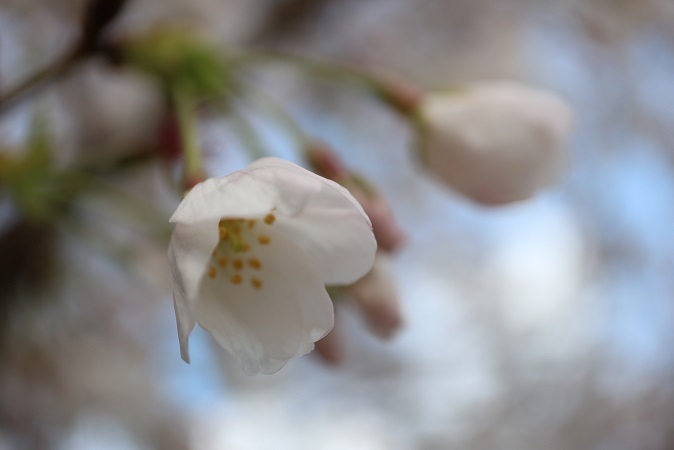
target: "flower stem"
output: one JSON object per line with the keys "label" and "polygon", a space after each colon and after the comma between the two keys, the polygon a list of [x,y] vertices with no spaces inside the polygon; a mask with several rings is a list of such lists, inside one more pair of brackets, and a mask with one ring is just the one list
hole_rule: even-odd
{"label": "flower stem", "polygon": [[363,71],[337,63],[273,51],[252,51],[233,58],[233,64],[244,67],[261,63],[286,63],[318,78],[334,81],[344,84],[349,84],[364,90],[384,103],[407,119],[413,121],[422,98],[422,92],[414,85],[402,82],[398,79],[379,75]]}
{"label": "flower stem", "polygon": [[199,145],[197,132],[198,126],[195,115],[195,107],[193,99],[183,90],[175,87],[172,91],[172,96],[177,113],[182,143],[182,148],[184,159],[184,181],[188,189],[190,188],[204,177],[203,161],[201,149]]}
{"label": "flower stem", "polygon": [[128,0],[90,0],[87,4],[81,19],[81,36],[70,48],[67,52],[55,61],[31,75],[16,86],[4,93],[0,94],[0,114],[5,112],[22,99],[61,77],[79,62],[95,54],[99,49],[102,34],[116,18],[122,10]]}
{"label": "flower stem", "polygon": [[311,59],[296,55],[273,51],[267,51],[255,50],[235,57],[233,61],[234,65],[240,65],[245,66],[268,62],[283,63],[291,65],[322,78],[359,85],[375,93],[381,93],[383,86],[381,80],[374,75],[351,68],[337,63],[315,59]]}

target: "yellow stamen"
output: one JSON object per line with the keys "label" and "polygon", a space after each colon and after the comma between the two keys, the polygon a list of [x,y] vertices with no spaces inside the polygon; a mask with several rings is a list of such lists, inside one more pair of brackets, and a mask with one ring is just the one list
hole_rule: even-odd
{"label": "yellow stamen", "polygon": [[265,245],[269,244],[271,240],[269,236],[267,235],[259,235],[258,238],[259,243],[263,245]]}
{"label": "yellow stamen", "polygon": [[230,280],[232,283],[233,284],[237,285],[242,283],[243,280],[241,276],[242,275],[236,274],[232,276]]}
{"label": "yellow stamen", "polygon": [[241,270],[243,267],[243,261],[240,259],[235,259],[232,263],[234,268],[237,270]]}
{"label": "yellow stamen", "polygon": [[264,219],[264,222],[269,225],[273,224],[275,220],[276,219],[274,214],[269,213],[269,214],[266,215]]}
{"label": "yellow stamen", "polygon": [[214,267],[210,267],[208,273],[209,278],[213,279],[214,278],[216,277],[217,273],[217,269]]}
{"label": "yellow stamen", "polygon": [[254,219],[221,219],[219,223],[219,231],[221,243],[219,251],[224,252],[228,252],[224,244],[229,244],[231,250],[235,253],[247,252],[251,249],[251,245],[248,241],[249,236],[245,231],[246,226],[252,228],[257,221]]}
{"label": "yellow stamen", "polygon": [[220,257],[218,261],[218,265],[221,267],[226,267],[228,261],[226,257]]}
{"label": "yellow stamen", "polygon": [[220,226],[219,229],[219,238],[220,240],[224,240],[227,239],[228,233],[228,231],[226,227]]}
{"label": "yellow stamen", "polygon": [[263,284],[262,280],[252,277],[250,281],[251,281],[251,285],[256,289],[261,289]]}
{"label": "yellow stamen", "polygon": [[242,252],[246,252],[250,249],[250,245],[244,240],[239,236],[237,235],[236,239],[232,239],[232,243],[231,247],[234,252],[237,253]]}
{"label": "yellow stamen", "polygon": [[248,262],[251,268],[258,270],[261,268],[261,263],[258,258],[253,258],[248,261]]}

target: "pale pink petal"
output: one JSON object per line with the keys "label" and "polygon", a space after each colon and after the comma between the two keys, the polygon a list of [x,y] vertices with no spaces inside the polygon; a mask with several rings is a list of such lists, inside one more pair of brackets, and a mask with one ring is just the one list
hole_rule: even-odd
{"label": "pale pink petal", "polygon": [[[279,214],[279,226],[306,251],[314,258],[326,284],[350,284],[365,274],[372,265],[377,246],[372,230],[371,222],[358,202],[347,189],[332,181],[328,180],[289,162],[278,158],[264,158],[253,163],[250,168],[272,168],[278,171],[289,171],[304,179],[308,176],[320,183],[320,189],[313,191],[306,201],[305,206],[295,217]],[[287,191],[282,194],[289,195],[292,191]]]}
{"label": "pale pink petal", "polygon": [[367,215],[360,204],[347,189],[334,181],[328,179],[303,168],[286,160],[278,158],[269,157],[267,158],[262,158],[254,162],[250,167],[253,168],[273,168],[290,170],[304,177],[309,177],[329,186],[336,190],[343,195],[345,200],[349,202],[352,206],[362,214],[365,220],[369,222],[369,219]]}
{"label": "pale pink petal", "polygon": [[304,250],[312,256],[326,284],[350,284],[367,273],[373,263],[377,245],[369,221],[365,221],[362,214],[353,208],[350,201],[340,192],[326,184],[321,191],[310,198],[306,208],[294,219],[279,216],[279,227],[301,246]]}
{"label": "pale pink petal", "polygon": [[169,246],[169,263],[171,268],[174,297],[174,305],[178,326],[178,331],[181,350],[181,355],[185,361],[189,362],[188,338],[194,326],[195,321],[194,314],[194,304],[200,281],[204,274],[206,265],[210,259],[212,251],[217,241],[217,222],[213,223],[206,222],[192,225],[176,224]]}
{"label": "pale pink petal", "polygon": [[171,218],[169,222],[191,224],[223,218],[259,217],[274,209],[291,216],[295,215],[305,207],[309,197],[315,192],[321,189],[320,181],[312,177],[304,176],[293,170],[253,165],[247,169],[233,173],[225,177],[209,179],[196,185],[185,197]]}
{"label": "pale pink petal", "polygon": [[[246,253],[229,255],[233,258],[240,258],[244,261],[256,257],[261,263],[259,270],[247,265],[237,271],[230,265],[223,269],[213,262],[217,272],[212,278],[207,275],[202,278],[195,310],[197,321],[222,347],[231,352],[248,374],[277,372],[289,360],[312,350],[315,342],[326,334],[333,325],[333,306],[323,284],[321,275],[312,258],[274,226],[266,227],[264,233],[271,239],[267,245],[255,245]],[[241,276],[240,284],[234,284],[231,278],[237,275]],[[258,288],[253,285],[257,279],[262,285]]]}

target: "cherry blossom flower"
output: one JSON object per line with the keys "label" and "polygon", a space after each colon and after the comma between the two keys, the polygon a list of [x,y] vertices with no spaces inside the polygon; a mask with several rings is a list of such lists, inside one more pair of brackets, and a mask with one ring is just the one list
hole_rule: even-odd
{"label": "cherry blossom flower", "polygon": [[540,189],[556,181],[563,171],[567,157],[565,141],[571,129],[572,114],[566,103],[558,96],[548,91],[509,81],[475,83],[455,92],[425,94],[419,105],[419,113],[427,128],[427,141],[424,150],[424,159],[430,171],[438,176],[440,180],[472,200],[484,204],[503,204],[527,199]]}
{"label": "cherry blossom flower", "polygon": [[350,193],[338,184],[281,159],[264,157],[247,168],[221,178],[211,178],[195,186],[185,197],[170,220],[176,226],[168,249],[173,278],[174,299],[182,357],[189,363],[188,338],[196,322],[234,356],[247,374],[275,373],[291,359],[312,351],[315,342],[332,329],[334,316],[332,303],[325,289],[325,284],[351,284],[368,272],[373,264],[376,248],[370,220]]}

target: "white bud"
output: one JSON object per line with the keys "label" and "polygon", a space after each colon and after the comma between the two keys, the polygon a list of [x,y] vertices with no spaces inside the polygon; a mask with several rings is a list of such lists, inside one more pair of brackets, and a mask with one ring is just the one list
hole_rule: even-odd
{"label": "white bud", "polygon": [[420,113],[428,129],[424,158],[430,171],[451,187],[472,200],[483,204],[498,205],[527,199],[540,189],[557,181],[566,165],[567,153],[565,142],[572,126],[572,113],[565,101],[552,92],[510,81],[477,82],[461,90],[426,95],[420,105]]}

